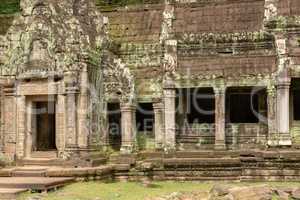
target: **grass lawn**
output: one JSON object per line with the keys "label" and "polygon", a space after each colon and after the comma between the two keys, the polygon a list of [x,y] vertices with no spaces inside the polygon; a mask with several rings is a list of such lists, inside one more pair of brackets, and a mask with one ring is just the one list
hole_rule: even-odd
{"label": "grass lawn", "polygon": [[[120,182],[105,183],[99,182],[80,182],[69,185],[55,192],[50,192],[42,197],[42,200],[143,200],[149,197],[155,197],[169,194],[175,192],[209,191],[211,187],[216,183],[212,182],[179,182],[166,181],[162,182],[154,182],[154,187],[143,187],[140,183],[130,182],[126,183]],[[300,183],[278,182],[264,183],[258,182],[260,183],[227,183],[225,184],[242,186],[243,185],[264,184],[268,184],[272,186],[299,186],[300,188]],[[25,193],[18,198],[18,200],[26,200],[30,197],[41,194],[35,194]],[[278,199],[274,197],[274,200]]]}
{"label": "grass lawn", "polygon": [[[174,192],[184,192],[204,190],[205,191],[209,190],[212,185],[208,183],[184,182],[172,182],[166,181],[164,182],[155,182],[153,187],[143,187],[140,183],[130,182],[126,183],[120,182],[105,183],[99,182],[81,182],[72,184],[65,187],[55,192],[51,192],[46,195],[42,200],[93,200],[97,199],[102,200],[142,200],[148,197],[153,197],[171,193]],[[24,193],[26,194],[20,196],[19,200],[26,200],[30,196],[37,195],[35,194]]]}

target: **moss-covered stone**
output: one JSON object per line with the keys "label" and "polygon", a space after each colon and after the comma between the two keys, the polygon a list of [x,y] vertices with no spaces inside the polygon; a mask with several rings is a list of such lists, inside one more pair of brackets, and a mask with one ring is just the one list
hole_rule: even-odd
{"label": "moss-covered stone", "polygon": [[110,11],[115,8],[118,7],[123,7],[133,5],[151,4],[156,4],[161,2],[161,0],[96,0],[96,5],[103,11]]}
{"label": "moss-covered stone", "polygon": [[13,21],[15,17],[15,15],[0,15],[0,35],[5,35],[9,28],[11,26]]}

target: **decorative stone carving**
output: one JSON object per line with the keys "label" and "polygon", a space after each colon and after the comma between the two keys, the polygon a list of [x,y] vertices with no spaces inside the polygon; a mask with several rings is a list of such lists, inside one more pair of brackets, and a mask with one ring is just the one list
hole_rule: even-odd
{"label": "decorative stone carving", "polygon": [[265,3],[265,20],[270,20],[277,16],[277,10],[276,3],[278,3],[278,0],[266,0]]}
{"label": "decorative stone carving", "polygon": [[174,10],[174,6],[167,3],[165,6],[165,9],[163,13],[163,19],[161,32],[160,41],[162,44],[164,40],[171,38],[173,32],[172,28],[173,22],[174,17],[175,19]]}
{"label": "decorative stone carving", "polygon": [[249,32],[229,33],[186,33],[179,35],[177,35],[179,45],[180,44],[200,44],[202,45],[211,43],[215,44],[216,43],[227,43],[240,42],[238,43],[245,42],[263,42],[273,40],[273,35],[268,33],[264,31],[257,31],[253,32]]}
{"label": "decorative stone carving", "polygon": [[[95,5],[87,0],[82,0],[79,5],[77,1],[70,0],[62,1],[52,1],[48,0],[44,1],[36,0],[21,0],[22,16],[17,17],[9,30],[4,42],[10,44],[4,54],[4,64],[1,68],[1,75],[24,75],[24,73],[36,74],[40,74],[45,71],[51,71],[60,74],[64,71],[69,70],[81,70],[81,62],[84,62],[84,57],[90,50],[102,45],[103,42],[105,26],[103,18],[95,9],[89,9]],[[88,25],[85,21],[89,21]],[[22,31],[19,30],[22,26]]]}
{"label": "decorative stone carving", "polygon": [[105,94],[108,96],[117,96],[120,100],[122,102],[133,102],[135,98],[135,94],[134,79],[128,67],[126,67],[124,63],[121,62],[121,59],[113,59],[113,62],[107,64],[104,68],[104,74],[105,90]]}

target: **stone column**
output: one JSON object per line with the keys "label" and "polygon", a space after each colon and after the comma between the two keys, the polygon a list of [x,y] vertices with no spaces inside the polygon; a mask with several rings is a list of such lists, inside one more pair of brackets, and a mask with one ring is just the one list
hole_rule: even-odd
{"label": "stone column", "polygon": [[66,116],[67,131],[66,140],[66,147],[69,148],[77,148],[78,146],[77,134],[76,125],[76,98],[77,88],[75,87],[67,87],[66,90],[66,111],[67,109]]}
{"label": "stone column", "polygon": [[0,118],[1,123],[0,128],[1,134],[1,138],[0,151],[2,152],[4,151],[5,143],[4,138],[5,140],[5,134],[4,136],[5,130],[4,128],[5,124],[5,117],[4,113],[5,108],[4,99],[5,99],[3,89],[2,83],[0,81],[1,91],[0,104],[1,108],[0,113],[1,111],[0,115],[1,119]]}
{"label": "stone column", "polygon": [[10,157],[10,159],[14,159],[15,158],[17,141],[17,137],[18,127],[17,128],[18,123],[18,119],[17,114],[18,116],[17,107],[17,99],[15,96],[15,88],[14,81],[11,79],[4,79],[6,80],[1,80],[1,84],[3,85],[3,106],[4,104],[3,111],[3,127],[4,147],[4,151],[6,155]]}
{"label": "stone column", "polygon": [[33,133],[32,128],[32,117],[33,105],[32,101],[28,101],[26,107],[26,125],[27,123],[26,132],[26,145],[25,149],[26,149],[25,153],[25,157],[30,157],[31,155],[33,142],[32,133]]}
{"label": "stone column", "polygon": [[25,155],[25,147],[26,129],[26,107],[25,96],[17,96],[17,136],[16,153],[18,158],[23,158]]}
{"label": "stone column", "polygon": [[290,123],[289,116],[289,99],[290,91],[289,93],[290,85],[290,78],[286,78],[279,80],[277,87],[277,118],[279,137],[279,145],[285,146],[287,145],[291,145],[290,127],[289,124]]}
{"label": "stone column", "polygon": [[67,131],[65,130],[66,124],[66,120],[64,119],[68,119],[66,117],[65,98],[67,97],[61,93],[60,92],[57,96],[56,109],[56,146],[58,151],[58,155],[61,157],[63,156],[63,152],[65,148],[66,140],[65,142]]}
{"label": "stone column", "polygon": [[214,88],[215,96],[215,149],[221,150],[226,149],[225,128],[225,101],[226,97],[225,93],[226,89],[225,87],[222,87],[218,88]]}
{"label": "stone column", "polygon": [[268,125],[268,144],[269,146],[273,146],[277,145],[276,136],[277,138],[277,129],[276,110],[276,90],[275,86],[273,87],[271,87],[267,88],[267,94],[268,112],[267,117],[269,118],[267,119]]}
{"label": "stone column", "polygon": [[170,87],[164,89],[164,113],[165,121],[164,119],[165,125],[165,144],[166,148],[171,149],[175,149],[176,147],[176,118],[175,120],[176,115],[176,111],[175,102],[176,92],[175,88]]}
{"label": "stone column", "polygon": [[163,104],[161,103],[153,103],[154,115],[154,125],[155,141],[155,145],[156,149],[161,149],[163,148],[164,140],[164,136],[162,128],[163,128]]}
{"label": "stone column", "polygon": [[37,151],[37,118],[36,111],[37,113],[36,108],[37,110],[36,106],[36,102],[31,102],[32,106],[31,124],[31,129],[32,145],[32,151]]}
{"label": "stone column", "polygon": [[88,75],[86,67],[82,70],[81,77],[80,92],[79,99],[78,126],[79,124],[78,133],[78,143],[80,148],[87,148],[88,146],[88,138],[89,134],[88,127],[88,118],[87,120],[88,114],[88,89],[89,85],[88,80]]}
{"label": "stone column", "polygon": [[121,153],[130,153],[133,151],[135,142],[135,129],[136,123],[134,122],[135,120],[135,114],[136,110],[135,106],[130,103],[122,103],[121,106],[121,130],[122,138]]}

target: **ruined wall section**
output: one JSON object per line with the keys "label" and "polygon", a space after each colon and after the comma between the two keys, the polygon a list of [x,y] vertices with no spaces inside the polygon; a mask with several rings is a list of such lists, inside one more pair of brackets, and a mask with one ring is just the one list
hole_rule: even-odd
{"label": "ruined wall section", "polygon": [[117,53],[120,57],[122,61],[130,70],[135,77],[136,93],[141,96],[145,97],[154,95],[160,91],[161,79],[161,57],[163,48],[159,41],[160,34],[161,30],[162,16],[164,5],[160,4],[155,4],[153,5],[143,5],[124,8],[118,8],[117,10],[103,13],[105,15],[109,17],[109,37],[119,46]]}

